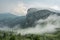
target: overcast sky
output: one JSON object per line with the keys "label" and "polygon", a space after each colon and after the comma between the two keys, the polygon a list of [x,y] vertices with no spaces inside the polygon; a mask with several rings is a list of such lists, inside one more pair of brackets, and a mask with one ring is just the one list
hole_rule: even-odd
{"label": "overcast sky", "polygon": [[60,10],[60,0],[0,0],[0,13],[3,13],[8,12],[18,15],[25,15],[27,13],[27,9],[33,7],[39,8],[40,7],[52,8],[53,9]]}

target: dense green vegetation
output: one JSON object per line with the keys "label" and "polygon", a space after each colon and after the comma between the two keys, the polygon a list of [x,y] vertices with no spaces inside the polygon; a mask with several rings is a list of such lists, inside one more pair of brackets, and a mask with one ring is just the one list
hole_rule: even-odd
{"label": "dense green vegetation", "polygon": [[15,32],[10,32],[0,31],[0,40],[60,40],[60,32],[57,32],[53,34],[45,34],[41,35],[37,34],[28,34],[24,35],[13,33]]}

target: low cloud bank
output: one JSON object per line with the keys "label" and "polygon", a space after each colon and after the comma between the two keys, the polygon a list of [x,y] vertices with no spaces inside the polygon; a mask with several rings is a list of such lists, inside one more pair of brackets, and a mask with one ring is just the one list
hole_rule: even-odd
{"label": "low cloud bank", "polygon": [[23,29],[22,29],[18,27],[20,25],[16,25],[16,27],[12,28],[6,28],[8,27],[4,28],[0,28],[0,30],[2,30],[9,31],[7,30],[12,31],[19,33],[23,34],[21,35],[30,34],[28,33],[33,34],[38,34],[51,33],[56,32],[58,30],[55,28],[60,28],[60,16],[54,15],[50,15],[49,17],[43,20],[44,19],[41,19],[35,22],[36,26],[35,27],[31,27]]}

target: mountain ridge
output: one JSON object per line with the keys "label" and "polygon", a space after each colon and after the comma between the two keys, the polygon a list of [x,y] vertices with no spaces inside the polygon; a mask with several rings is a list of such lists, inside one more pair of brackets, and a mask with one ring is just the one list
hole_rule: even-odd
{"label": "mountain ridge", "polygon": [[0,24],[8,26],[12,27],[11,28],[19,24],[21,28],[25,28],[35,26],[35,22],[39,20],[40,19],[45,19],[49,17],[50,15],[54,15],[55,14],[59,16],[60,16],[60,13],[58,12],[51,11],[47,9],[39,10],[35,8],[32,8],[28,9],[26,16],[18,16],[11,14],[7,13],[9,14],[5,13],[7,14],[0,14],[1,15],[0,18]]}

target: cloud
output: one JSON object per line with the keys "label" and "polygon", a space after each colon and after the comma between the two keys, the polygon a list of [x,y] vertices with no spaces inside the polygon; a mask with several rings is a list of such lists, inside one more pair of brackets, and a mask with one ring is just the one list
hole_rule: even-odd
{"label": "cloud", "polygon": [[47,4],[36,2],[33,3],[31,3],[30,6],[31,7],[35,8],[33,7],[38,8],[48,8],[46,9],[50,8],[55,10],[59,10],[60,12],[60,6],[58,5],[53,5]]}
{"label": "cloud", "polygon": [[28,3],[29,4],[25,3],[21,2],[22,3],[19,3],[15,6],[17,7],[15,7],[10,10],[13,14],[18,15],[26,15],[28,9],[31,8],[48,8],[50,6],[48,5],[37,2],[31,3],[30,4]]}
{"label": "cloud", "polygon": [[[55,28],[60,28],[60,16],[54,15],[50,15],[47,19],[43,20],[45,19],[41,19],[36,22],[37,25],[34,27],[27,28],[23,29],[19,29],[19,28],[16,30],[14,30],[18,33],[21,33],[23,35],[32,33],[30,34],[40,34],[49,33],[53,33],[57,31],[60,31]],[[44,24],[41,24],[42,23]]]}
{"label": "cloud", "polygon": [[31,8],[50,8],[56,10],[60,10],[60,6],[58,5],[53,5],[44,3],[36,2],[35,1],[33,2],[28,3],[22,2],[14,3],[16,2],[9,4],[5,5],[4,3],[3,6],[1,4],[0,9],[0,13],[3,12],[11,12],[12,14],[19,15],[26,15],[28,9]]}
{"label": "cloud", "polygon": [[26,15],[27,11],[27,8],[25,4],[23,3],[18,3],[16,7],[11,10],[11,12],[17,15]]}
{"label": "cloud", "polygon": [[60,10],[60,7],[56,5],[51,7],[49,7],[56,10]]}

